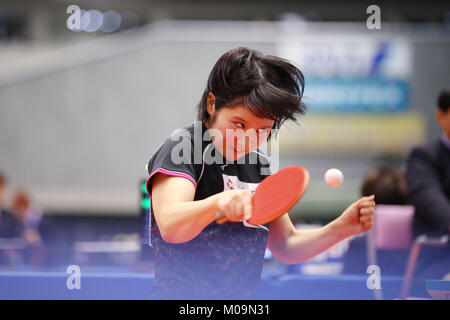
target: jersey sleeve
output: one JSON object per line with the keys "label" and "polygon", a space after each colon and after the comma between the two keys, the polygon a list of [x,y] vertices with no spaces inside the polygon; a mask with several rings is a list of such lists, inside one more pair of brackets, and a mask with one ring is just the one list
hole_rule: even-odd
{"label": "jersey sleeve", "polygon": [[148,179],[146,183],[146,188],[150,198],[153,179],[157,173],[160,173],[171,176],[184,178],[190,181],[197,190],[197,183],[199,174],[199,170],[201,170],[201,163],[197,164],[193,161],[196,159],[194,156],[195,149],[192,137],[186,134],[178,135],[174,133],[161,145],[153,155],[147,164],[146,169],[149,175]]}

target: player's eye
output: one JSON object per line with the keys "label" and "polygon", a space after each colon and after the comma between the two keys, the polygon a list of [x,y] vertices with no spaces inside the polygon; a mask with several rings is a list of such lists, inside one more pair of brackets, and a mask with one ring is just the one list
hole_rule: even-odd
{"label": "player's eye", "polygon": [[246,126],[242,123],[235,123],[235,124],[238,128],[242,128],[242,129]]}

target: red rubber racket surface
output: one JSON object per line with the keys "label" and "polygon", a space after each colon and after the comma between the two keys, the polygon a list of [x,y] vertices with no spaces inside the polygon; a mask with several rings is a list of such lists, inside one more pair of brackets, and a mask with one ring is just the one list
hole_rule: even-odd
{"label": "red rubber racket surface", "polygon": [[[254,225],[266,224],[276,219],[288,211],[298,202],[305,192],[309,183],[309,175],[308,171],[301,167],[297,166],[291,166],[278,171],[264,179],[258,186],[252,198],[252,216],[247,222]],[[217,222],[220,224],[227,220],[220,214]]]}
{"label": "red rubber racket surface", "polygon": [[258,186],[252,198],[252,216],[247,222],[254,225],[266,224],[276,219],[288,211],[298,202],[305,192],[309,183],[309,174],[304,168],[297,166],[291,166],[278,171],[278,172],[265,178]]}

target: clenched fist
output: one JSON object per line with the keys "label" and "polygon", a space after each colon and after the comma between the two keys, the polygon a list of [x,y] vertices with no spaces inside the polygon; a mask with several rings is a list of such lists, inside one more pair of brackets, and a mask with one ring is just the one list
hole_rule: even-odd
{"label": "clenched fist", "polygon": [[217,199],[217,207],[219,212],[218,219],[218,223],[228,220],[228,221],[239,222],[244,220],[248,220],[251,216],[252,210],[252,194],[247,190],[228,190],[220,193]]}
{"label": "clenched fist", "polygon": [[358,200],[348,207],[337,219],[342,232],[347,236],[357,235],[358,234],[369,231],[373,225],[373,216],[375,204],[374,195],[367,197],[363,197]]}

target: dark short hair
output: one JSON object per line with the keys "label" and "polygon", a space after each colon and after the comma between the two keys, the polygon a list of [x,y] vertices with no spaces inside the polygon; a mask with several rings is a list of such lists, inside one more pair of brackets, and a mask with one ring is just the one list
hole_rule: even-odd
{"label": "dark short hair", "polygon": [[438,108],[445,112],[447,111],[450,106],[450,89],[445,89],[441,91],[438,100]]}
{"label": "dark short hair", "polygon": [[279,129],[285,120],[296,120],[296,115],[304,115],[306,111],[306,106],[302,101],[304,86],[304,76],[298,68],[284,59],[269,55],[264,55],[257,51],[244,47],[238,47],[227,52],[221,56],[214,66],[208,78],[206,87],[198,106],[198,120],[206,122],[210,117],[207,111],[207,101],[209,92],[215,95],[215,109],[218,110],[224,107],[229,107],[242,104],[258,117],[271,119],[275,121],[272,129]]}
{"label": "dark short hair", "polygon": [[373,194],[375,195],[375,200],[376,204],[395,205],[405,205],[409,203],[407,182],[403,171],[393,166],[381,166],[368,173],[364,180],[361,189],[362,196],[369,196]]}

